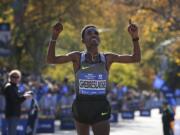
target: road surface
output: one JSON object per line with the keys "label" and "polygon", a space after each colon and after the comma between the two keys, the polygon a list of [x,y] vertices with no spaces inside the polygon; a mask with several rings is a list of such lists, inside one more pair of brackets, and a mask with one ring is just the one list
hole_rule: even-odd
{"label": "road surface", "polygon": [[[122,120],[120,116],[119,117],[119,122],[117,123],[111,123],[111,128],[110,135],[145,135],[143,134],[150,135],[163,135],[162,129],[161,114],[159,114],[159,109],[153,109],[151,112],[151,117],[140,117],[138,112],[135,113],[135,119],[133,120]],[[76,131],[74,130],[68,131],[64,130],[64,131],[58,129],[60,123],[56,122],[57,128],[55,133],[53,134],[45,134],[48,135],[76,135]],[[180,107],[177,107],[176,112],[175,132],[175,135],[180,135]],[[90,135],[93,135],[92,130]],[[40,135],[44,135],[42,134],[37,134]]]}

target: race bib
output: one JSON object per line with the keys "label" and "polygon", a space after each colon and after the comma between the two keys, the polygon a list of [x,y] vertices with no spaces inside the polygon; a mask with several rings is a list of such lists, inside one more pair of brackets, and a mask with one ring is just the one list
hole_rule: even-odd
{"label": "race bib", "polygon": [[81,73],[79,77],[79,92],[80,94],[89,95],[102,95],[106,93],[106,78],[105,74],[98,74],[92,73],[94,74],[88,73]]}

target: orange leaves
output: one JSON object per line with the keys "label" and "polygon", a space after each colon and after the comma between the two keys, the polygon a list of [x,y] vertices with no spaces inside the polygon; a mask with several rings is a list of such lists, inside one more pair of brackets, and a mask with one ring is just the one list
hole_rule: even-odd
{"label": "orange leaves", "polygon": [[180,52],[179,54],[180,50],[180,46],[179,48],[180,40],[180,39],[178,40],[177,38],[176,42],[175,42],[170,46],[168,48],[169,55],[174,62],[179,66],[180,66]]}
{"label": "orange leaves", "polygon": [[153,5],[157,6],[158,7],[164,7],[168,5],[168,0],[153,0]]}
{"label": "orange leaves", "polygon": [[139,10],[136,15],[131,18],[141,26],[140,33],[142,34],[143,38],[143,40],[150,42],[155,42],[156,40],[156,35],[159,30],[159,27],[161,27],[160,23],[161,24],[160,18],[159,20],[155,20],[155,16],[152,16],[154,15],[150,12],[145,10]]}

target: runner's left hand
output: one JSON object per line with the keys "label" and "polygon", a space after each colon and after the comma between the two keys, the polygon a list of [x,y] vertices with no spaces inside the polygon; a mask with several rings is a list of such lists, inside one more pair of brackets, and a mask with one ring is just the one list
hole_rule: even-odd
{"label": "runner's left hand", "polygon": [[129,22],[128,31],[129,33],[133,39],[135,38],[139,38],[138,31],[138,27],[130,21],[132,20],[130,19],[129,18]]}

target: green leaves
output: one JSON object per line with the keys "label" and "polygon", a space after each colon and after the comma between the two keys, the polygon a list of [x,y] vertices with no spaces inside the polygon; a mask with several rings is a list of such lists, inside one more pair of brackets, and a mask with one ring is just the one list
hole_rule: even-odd
{"label": "green leaves", "polygon": [[137,81],[140,76],[138,76],[138,71],[134,64],[113,64],[110,71],[110,81],[122,84],[124,85],[133,87],[137,87]]}

